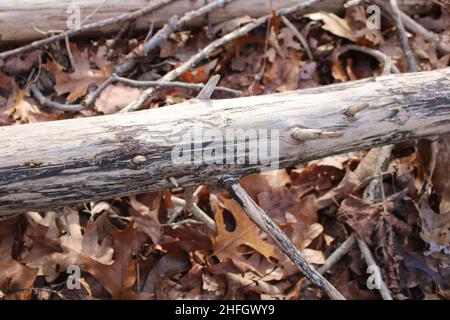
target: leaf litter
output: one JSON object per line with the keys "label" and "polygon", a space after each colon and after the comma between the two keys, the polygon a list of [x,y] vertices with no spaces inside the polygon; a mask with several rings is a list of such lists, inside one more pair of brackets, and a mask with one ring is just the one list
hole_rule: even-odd
{"label": "leaf litter", "polygon": [[[203,187],[196,204],[216,222],[217,235],[195,220],[186,208],[176,208],[170,196],[184,196],[171,190],[80,204],[53,211],[31,212],[0,224],[0,299],[181,299],[323,299],[322,294],[312,287],[302,288],[305,278],[267,236],[259,230],[227,192]],[[370,203],[364,199],[364,189],[376,175],[377,149],[335,156],[286,169],[244,177],[241,184],[254,201],[258,203],[292,240],[296,246],[315,267],[323,265],[326,259],[351,233],[355,233],[369,245],[390,289],[397,299],[448,299],[450,295],[450,201],[448,135],[440,138],[435,173],[432,179],[433,192],[430,197],[418,198],[418,192],[430,160],[427,145],[420,145],[416,149],[400,144],[395,146],[388,170],[382,173],[385,200],[379,203]],[[178,80],[193,83],[206,82],[212,74],[222,74],[220,85],[242,91],[244,96],[287,91],[358,79],[379,74],[381,67],[365,54],[350,52],[336,59],[335,54],[343,44],[352,43],[378,49],[390,57],[401,71],[406,71],[407,64],[395,31],[367,30],[365,7],[358,5],[347,9],[345,15],[316,12],[293,18],[293,24],[307,40],[315,59],[311,62],[291,29],[281,24],[278,17],[272,16],[269,28],[262,27],[216,50],[206,62],[182,74]],[[0,66],[0,125],[56,120],[61,118],[115,113],[139,96],[143,90],[119,84],[111,85],[101,94],[93,108],[71,116],[40,106],[31,93],[27,81],[34,68],[42,68],[39,86],[47,97],[63,103],[78,103],[110,76],[114,66],[125,59],[133,49],[143,45],[143,35],[120,41],[121,47],[111,55],[109,45],[115,41],[114,37],[87,43],[70,43],[73,65],[51,50],[40,58],[35,52],[16,58]],[[158,51],[141,60],[131,75],[140,80],[156,80],[211,42],[203,29],[194,29],[173,33]],[[353,248],[329,270],[326,276],[348,299],[380,299],[379,292],[366,288],[366,267],[357,248]],[[422,70],[430,70],[447,66],[450,58],[439,53],[435,45],[419,35],[411,34],[410,42]],[[147,106],[156,107],[189,99],[194,96],[191,90],[161,89]],[[421,16],[417,21],[429,30],[445,33],[449,23],[448,11],[441,7],[441,15]],[[252,21],[249,16],[241,16],[213,27],[212,34],[216,38]],[[81,272],[81,288],[69,291],[62,286],[68,278],[67,267],[77,265]],[[43,294],[39,289],[47,289],[54,293]]]}

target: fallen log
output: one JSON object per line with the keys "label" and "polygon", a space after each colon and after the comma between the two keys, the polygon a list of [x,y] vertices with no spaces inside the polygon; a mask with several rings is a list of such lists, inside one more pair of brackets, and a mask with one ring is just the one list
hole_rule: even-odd
{"label": "fallen log", "polygon": [[172,106],[137,112],[5,127],[0,127],[0,216],[37,209],[54,208],[77,202],[110,198],[146,192],[172,186],[168,179],[174,176],[180,185],[205,184],[216,184],[224,174],[238,177],[266,169],[283,168],[311,160],[349,151],[396,143],[404,140],[441,134],[450,131],[450,68],[426,72],[392,75],[309,89],[271,95],[218,100],[206,100],[196,99]]}
{"label": "fallen log", "polygon": [[[70,0],[46,0],[42,1],[28,0],[0,0],[0,43],[24,42],[43,38],[46,36],[40,31],[61,30],[67,30],[68,24],[76,19],[75,14],[80,13],[79,21],[83,21],[87,17],[94,13],[86,23],[96,22],[105,19],[114,17],[124,13],[141,9],[159,0],[132,0],[128,1],[114,0],[80,0],[76,1]],[[210,14],[211,23],[216,24],[241,16],[248,15],[255,18],[268,14],[274,10],[299,4],[304,0],[236,0],[221,9],[216,10]],[[152,22],[156,27],[160,27],[166,23],[172,15],[181,15],[186,12],[205,5],[205,0],[178,0],[171,4],[167,5],[150,15],[139,18],[136,22],[136,29],[148,29]],[[423,0],[404,0],[399,2],[402,9],[408,13],[421,12],[430,7],[431,2]],[[345,0],[325,0],[316,6],[309,11],[325,10],[335,12],[342,10]],[[121,30],[122,24],[116,24],[93,31],[92,35],[108,34]],[[206,24],[206,17],[192,20],[187,27]]]}

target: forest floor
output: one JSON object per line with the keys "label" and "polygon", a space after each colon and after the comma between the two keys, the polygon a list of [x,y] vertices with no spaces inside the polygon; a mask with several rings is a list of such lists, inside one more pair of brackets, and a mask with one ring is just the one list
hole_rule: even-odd
{"label": "forest floor", "polygon": [[[212,228],[198,220],[179,201],[185,197],[184,190],[180,188],[75,205],[44,212],[28,212],[0,223],[0,298],[8,299],[327,299],[323,292],[310,285],[305,277],[281,251],[248,217],[239,205],[226,191],[199,185],[194,192],[194,204],[215,221]],[[429,142],[410,141],[395,146],[390,150],[379,148],[334,156],[286,169],[256,174],[242,178],[241,183],[247,192],[285,232],[304,256],[348,299],[380,299],[379,280],[384,281],[393,299],[448,299],[450,295],[450,231],[449,137],[441,137],[437,151]],[[116,113],[141,96],[145,88],[120,82],[109,84],[87,108],[78,106],[125,61],[134,60],[133,68],[125,74],[128,78],[141,81],[158,80],[212,42],[251,21],[250,17],[242,16],[213,27],[204,27],[174,32],[146,56],[141,55],[148,34],[135,32],[131,23],[118,35],[97,38],[79,37],[71,38],[69,47],[63,41],[5,60],[0,67],[0,125],[5,126]],[[187,83],[205,83],[215,74],[221,75],[220,86],[240,91],[242,97],[308,88],[378,76],[383,72],[383,64],[370,53],[355,50],[341,51],[346,45],[352,44],[384,53],[402,73],[410,70],[395,25],[383,17],[380,30],[368,28],[366,8],[361,4],[346,8],[341,15],[324,12],[288,15],[288,19],[273,14],[267,23],[213,51],[197,66],[182,73],[176,80]],[[434,42],[425,40],[421,34],[408,33],[410,45],[419,70],[431,70],[449,66],[450,54],[439,53]],[[450,38],[450,12],[448,6],[438,1],[431,12],[413,17],[415,21],[446,40]],[[159,88],[141,109],[159,108],[195,97],[199,91],[179,87]],[[431,184],[423,182],[432,161],[436,166]],[[331,265],[324,263],[337,250],[341,257]],[[229,92],[215,91],[213,99],[232,97]],[[376,264],[371,263],[361,249],[367,245]],[[47,101],[57,102],[56,107],[39,100],[36,93],[41,93]],[[75,112],[62,111],[60,106],[75,106]],[[374,197],[372,188],[378,189],[381,197]],[[380,166],[383,156],[388,162]],[[74,279],[80,269],[79,282]]]}

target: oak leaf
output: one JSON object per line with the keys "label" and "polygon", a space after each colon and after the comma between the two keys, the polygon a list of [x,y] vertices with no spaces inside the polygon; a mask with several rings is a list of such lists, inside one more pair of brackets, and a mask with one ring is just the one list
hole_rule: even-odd
{"label": "oak leaf", "polygon": [[340,37],[342,37],[354,42],[358,39],[355,37],[354,33],[346,20],[341,18],[336,15],[332,13],[324,12],[318,12],[316,13],[311,13],[304,16],[308,18],[315,21],[319,20],[323,22],[322,28]]}
{"label": "oak leaf", "polygon": [[147,293],[135,293],[132,289],[137,280],[137,262],[134,258],[135,254],[139,250],[142,239],[138,235],[133,222],[125,230],[121,231],[114,229],[112,231],[112,238],[114,242],[114,260],[112,264],[106,265],[100,261],[89,256],[83,257],[83,269],[93,275],[111,295],[113,299],[147,299],[151,296]]}
{"label": "oak leaf", "polygon": [[[260,230],[251,220],[236,201],[221,194],[213,204],[215,215],[215,219],[217,227],[217,235],[213,239],[213,245],[214,251],[212,255],[217,257],[221,262],[229,258],[234,262],[245,262],[244,254],[252,250],[257,251],[268,260],[275,259],[279,260],[280,256],[276,252],[275,247],[262,239],[260,235]],[[225,217],[226,212],[230,214],[227,217],[234,220],[234,229],[231,230],[226,224]]]}
{"label": "oak leaf", "polygon": [[59,95],[70,92],[67,98],[68,102],[72,103],[87,93],[89,86],[93,85],[97,85],[101,83],[109,77],[112,71],[112,64],[104,64],[101,66],[97,66],[101,69],[97,70],[91,69],[89,61],[89,54],[87,49],[81,52],[75,44],[71,44],[70,47],[73,57],[74,67],[74,72],[70,73],[64,72],[64,68],[54,61],[50,61],[44,64],[44,68],[53,73],[56,80],[55,92]]}
{"label": "oak leaf", "polygon": [[423,202],[419,211],[420,215],[421,222],[422,228],[420,234],[421,238],[430,245],[430,250],[426,253],[440,252],[438,251],[444,250],[445,253],[450,253],[450,212],[443,214],[438,214],[433,211],[426,202]]}
{"label": "oak leaf", "polygon": [[161,230],[161,226],[158,217],[158,213],[160,205],[162,198],[162,192],[152,192],[141,196],[141,198],[144,197],[145,204],[138,200],[136,196],[130,196],[130,202],[131,206],[129,210],[130,215],[134,217],[136,224],[137,229],[150,237],[154,244],[158,244],[162,234]]}
{"label": "oak leaf", "polygon": [[9,117],[13,118],[14,121],[20,121],[23,123],[29,123],[36,122],[35,116],[42,115],[42,113],[37,105],[31,103],[29,100],[25,99],[29,94],[25,91],[21,89],[16,98],[15,102],[9,109],[5,111],[5,115]]}
{"label": "oak leaf", "polygon": [[40,268],[42,274],[46,276],[48,282],[53,281],[58,275],[60,270],[65,270],[71,265],[79,265],[83,271],[83,265],[87,258],[100,264],[106,266],[112,263],[113,249],[108,245],[107,241],[103,241],[100,245],[98,242],[98,236],[95,222],[89,221],[85,228],[80,227],[79,216],[76,210],[67,207],[63,209],[67,219],[69,228],[68,233],[59,238],[60,245],[62,252],[55,252],[28,262],[27,265],[31,267],[36,267]]}

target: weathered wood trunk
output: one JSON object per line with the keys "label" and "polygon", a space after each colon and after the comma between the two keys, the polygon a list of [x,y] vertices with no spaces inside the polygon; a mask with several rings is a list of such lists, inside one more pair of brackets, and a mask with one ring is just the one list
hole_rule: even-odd
{"label": "weathered wood trunk", "polygon": [[[168,178],[175,177],[181,185],[200,183],[216,183],[223,174],[239,176],[254,173],[268,165],[286,167],[299,163],[343,152],[399,142],[403,140],[450,132],[450,68],[428,72],[394,75],[279,94],[220,100],[192,100],[176,105],[138,112],[5,127],[0,127],[0,216],[33,209],[56,207],[76,202],[134,194],[169,187]],[[208,155],[220,163],[225,157],[227,164],[211,163]],[[244,163],[237,163],[241,154],[248,157]],[[267,153],[263,146],[269,146]]]}
{"label": "weathered wood trunk", "polygon": [[[0,43],[35,40],[45,37],[37,29],[44,31],[55,30],[67,30],[67,22],[74,14],[73,6],[79,5],[82,21],[99,7],[105,0],[0,0]],[[210,14],[213,25],[233,18],[245,15],[256,17],[268,14],[273,10],[298,4],[303,0],[235,0],[224,8],[216,10]],[[174,14],[181,15],[185,12],[204,5],[207,0],[179,0],[158,10],[154,14],[137,19],[136,25],[137,29],[148,29],[153,20],[156,27],[162,26]],[[108,0],[87,23],[90,23],[140,9],[157,0]],[[407,12],[421,11],[430,6],[431,2],[424,0],[400,0],[403,9]],[[310,10],[327,10],[336,12],[343,9],[344,0],[324,0],[321,4]],[[109,33],[119,31],[122,25],[116,24],[110,27],[95,31],[96,34]],[[189,25],[204,25],[206,18],[193,20]]]}

